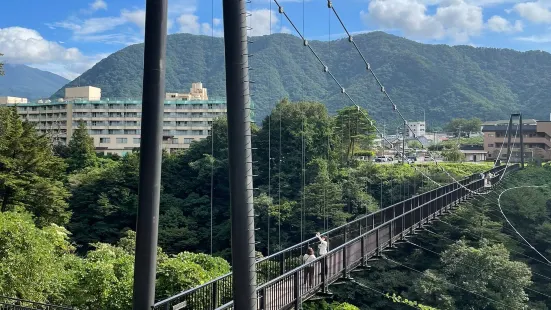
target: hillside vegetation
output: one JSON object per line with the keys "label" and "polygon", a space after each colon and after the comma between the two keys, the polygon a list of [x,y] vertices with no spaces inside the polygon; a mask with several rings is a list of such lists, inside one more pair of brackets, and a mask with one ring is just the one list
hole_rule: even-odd
{"label": "hillside vegetation", "polygon": [[[504,49],[422,44],[381,32],[374,32],[355,36],[355,41],[370,63],[392,97],[409,119],[422,119],[424,107],[427,118],[436,124],[441,124],[455,117],[478,117],[484,120],[504,118],[512,112],[522,111],[527,117],[547,119],[551,104],[544,94],[551,85],[551,54],[537,51],[521,52]],[[255,37],[249,48],[254,57],[250,58],[253,100],[256,104],[258,120],[262,119],[277,102],[285,96],[293,100],[307,99],[324,102],[331,113],[350,104],[314,57],[302,44],[301,40],[295,36],[287,34],[276,34],[268,36]],[[187,34],[173,34],[168,37],[166,81],[166,91],[187,91],[192,82],[201,81],[209,90],[210,96],[225,96],[225,80],[223,39]],[[370,112],[378,120],[396,118],[391,112],[391,106],[384,98],[357,53],[346,39],[329,42],[313,41],[312,46],[355,101]],[[140,97],[142,84],[143,43],[124,48],[101,61],[80,77],[80,85],[91,85],[101,87],[104,97]],[[53,95],[59,98],[63,93],[61,89]],[[74,86],[78,83],[76,79],[65,86]]]}

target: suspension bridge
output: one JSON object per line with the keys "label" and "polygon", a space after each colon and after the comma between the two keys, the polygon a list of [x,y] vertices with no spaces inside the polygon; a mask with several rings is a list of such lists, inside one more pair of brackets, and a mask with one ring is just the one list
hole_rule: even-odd
{"label": "suspension bridge", "polygon": [[[232,216],[232,272],[199,286],[154,303],[160,176],[162,124],[162,104],[164,93],[164,61],[166,45],[167,0],[147,0],[146,22],[143,103],[143,110],[142,133],[140,164],[140,189],[134,286],[134,309],[174,310],[179,309],[215,309],[262,310],[300,309],[303,302],[315,296],[330,296],[330,284],[342,281],[351,281],[351,271],[369,268],[370,261],[385,258],[384,253],[390,251],[453,211],[461,204],[491,193],[506,175],[524,167],[524,157],[519,164],[510,164],[513,116],[520,117],[514,136],[520,135],[520,144],[522,150],[522,115],[512,115],[506,134],[507,147],[508,160],[505,165],[497,165],[484,173],[488,178],[483,178],[477,173],[459,180],[455,178],[437,163],[433,155],[428,156],[451,181],[441,185],[412,164],[414,169],[437,187],[429,191],[417,194],[372,213],[360,216],[343,225],[324,232],[330,243],[329,252],[305,264],[302,257],[308,248],[316,244],[318,238],[312,238],[257,260],[255,254],[252,158],[250,118],[251,107],[249,89],[248,42],[246,0],[224,0],[223,5],[228,113],[228,137]],[[320,74],[326,74],[335,82],[336,88],[350,104],[363,113],[360,106],[332,73],[326,62],[314,49],[279,2],[274,0],[277,10],[291,25],[303,42],[303,46],[320,62]],[[338,20],[365,66],[367,73],[373,77],[394,113],[403,121],[405,129],[414,133],[407,123],[407,119],[390,96],[356,43],[331,1],[327,1],[327,7]],[[60,307],[11,299],[0,300],[0,309],[67,309]],[[369,118],[364,114],[370,125],[389,145],[393,145]],[[395,151],[406,161],[405,151],[395,147]]]}

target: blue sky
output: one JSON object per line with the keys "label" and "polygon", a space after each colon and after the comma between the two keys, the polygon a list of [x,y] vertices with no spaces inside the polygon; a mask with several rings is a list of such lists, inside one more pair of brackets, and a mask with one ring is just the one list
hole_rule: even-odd
{"label": "blue sky", "polygon": [[[143,31],[145,15],[145,0],[20,0],[3,2],[0,23],[0,53],[6,54],[1,58],[6,62],[21,63],[59,74],[71,79],[77,76],[111,53],[132,44],[143,42]],[[538,50],[551,51],[551,0],[338,0],[334,0],[333,4],[351,32],[358,33],[381,30],[424,43],[465,44],[483,47],[511,48],[518,50]],[[222,36],[222,0],[169,0],[169,33],[185,32],[189,33]],[[343,30],[335,17],[329,14],[326,0],[279,0],[295,24],[311,39],[326,40],[343,36]],[[252,28],[251,35],[264,35],[277,32],[287,32],[295,34],[290,24],[277,13],[277,6],[270,0],[252,0],[248,8],[252,14],[249,21]]]}

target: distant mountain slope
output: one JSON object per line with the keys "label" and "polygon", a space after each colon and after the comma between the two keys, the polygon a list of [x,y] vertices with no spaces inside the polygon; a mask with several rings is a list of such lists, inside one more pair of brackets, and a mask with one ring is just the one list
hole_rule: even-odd
{"label": "distant mountain slope", "polygon": [[[477,116],[483,119],[502,119],[512,112],[522,111],[526,117],[546,119],[551,111],[551,102],[546,94],[551,85],[551,54],[544,52],[519,52],[511,50],[462,46],[432,45],[422,44],[381,32],[357,35],[355,41],[370,63],[391,96],[409,120],[422,119],[424,107],[427,119],[435,123],[442,123],[454,117],[468,117]],[[259,121],[281,97],[289,97],[293,100],[312,99],[323,101],[331,112],[350,104],[314,57],[296,36],[285,34],[276,34],[269,36],[255,37],[249,47],[250,59],[253,99],[256,104]],[[225,96],[225,80],[223,50],[223,39],[185,34],[169,35],[167,54],[166,91],[187,91],[193,81],[201,81],[208,89],[211,96]],[[368,108],[377,119],[397,120],[391,112],[391,105],[386,101],[351,44],[345,38],[337,41],[327,42],[314,41],[310,43],[353,99],[360,105]],[[116,52],[100,62],[81,76],[80,85],[100,86],[104,97],[141,97],[143,54],[143,44],[137,44]],[[53,97],[63,95],[61,88]],[[76,80],[67,85],[76,85]]]}
{"label": "distant mountain slope", "polygon": [[30,99],[47,98],[54,92],[70,81],[53,73],[29,67],[29,66],[17,64],[5,64],[4,68],[5,76],[0,77],[0,96],[8,96],[25,97]]}

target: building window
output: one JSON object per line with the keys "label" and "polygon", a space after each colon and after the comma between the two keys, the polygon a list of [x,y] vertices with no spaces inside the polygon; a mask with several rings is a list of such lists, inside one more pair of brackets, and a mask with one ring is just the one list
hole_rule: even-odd
{"label": "building window", "polygon": [[173,138],[172,140],[172,144],[178,144],[178,138]]}
{"label": "building window", "polygon": [[116,141],[118,144],[126,144],[127,142],[127,138],[117,138]]}
{"label": "building window", "polygon": [[194,140],[192,138],[184,138],[184,144],[189,144]]}
{"label": "building window", "polygon": [[488,144],[488,147],[494,147],[494,144]]}
{"label": "building window", "polygon": [[140,138],[133,138],[133,143],[136,144],[140,144]]}
{"label": "building window", "polygon": [[110,138],[100,138],[100,143],[110,143]]}

